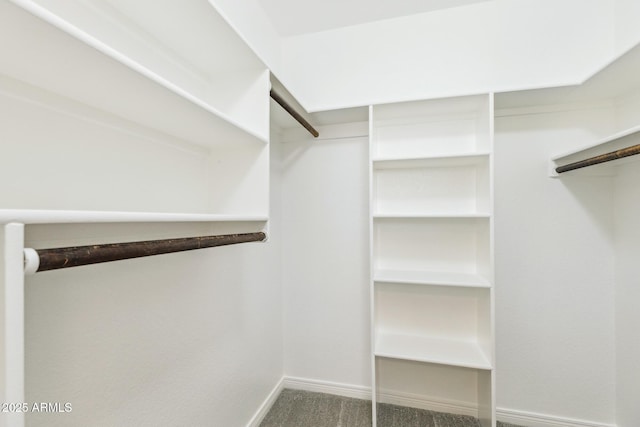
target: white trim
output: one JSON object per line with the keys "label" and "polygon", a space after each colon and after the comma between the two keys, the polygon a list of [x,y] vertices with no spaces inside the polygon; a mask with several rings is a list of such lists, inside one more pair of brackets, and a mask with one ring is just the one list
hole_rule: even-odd
{"label": "white trim", "polygon": [[258,427],[261,423],[273,405],[283,389],[284,378],[281,378],[276,385],[269,394],[265,400],[260,406],[254,415],[250,420],[247,425],[247,427]]}
{"label": "white trim", "polygon": [[[466,402],[438,399],[434,397],[404,393],[383,391],[378,394],[378,401],[382,403],[386,403],[435,411],[453,413],[464,415],[477,416],[478,412],[477,405],[471,404]],[[293,377],[284,377],[284,389],[301,390],[342,396],[360,399],[371,400],[371,388],[369,387],[340,383]]]}
{"label": "white trim", "polygon": [[433,411],[478,417],[478,408],[477,404],[459,401],[442,399],[436,397],[399,392],[382,391],[378,393],[378,402]]}
{"label": "white trim", "polygon": [[616,427],[616,424],[602,423],[577,419],[553,416],[549,415],[502,408],[497,408],[497,419],[502,422],[531,427]]}
{"label": "white trim", "polygon": [[369,387],[326,381],[317,380],[302,378],[285,376],[283,379],[284,384],[284,388],[289,389],[323,393],[353,398],[371,400],[371,388]]}
{"label": "white trim", "polygon": [[[441,399],[427,396],[385,391],[381,391],[377,394],[379,402],[430,410],[464,415],[477,416],[478,409],[476,405],[471,403]],[[571,418],[501,408],[497,408],[496,417],[498,421],[529,427],[618,427],[614,424],[603,423]],[[281,382],[281,389],[290,389],[324,393],[354,398],[371,400],[371,387],[319,380],[285,376]]]}
{"label": "white trim", "polygon": [[[4,321],[0,331],[0,396],[4,402],[11,403],[25,402],[25,305],[23,263],[24,235],[24,224],[18,223],[9,223],[0,228],[0,318]],[[16,411],[4,414],[0,424],[5,427],[25,427],[25,411]]]}

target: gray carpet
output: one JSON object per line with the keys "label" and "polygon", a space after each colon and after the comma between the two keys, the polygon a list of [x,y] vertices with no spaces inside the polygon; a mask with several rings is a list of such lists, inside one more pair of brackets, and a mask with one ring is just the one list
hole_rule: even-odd
{"label": "gray carpet", "polygon": [[[284,389],[259,427],[371,427],[371,401],[318,393]],[[378,404],[378,427],[480,427],[479,422],[473,417],[441,413],[386,404]],[[497,422],[499,427],[519,427],[501,423]]]}

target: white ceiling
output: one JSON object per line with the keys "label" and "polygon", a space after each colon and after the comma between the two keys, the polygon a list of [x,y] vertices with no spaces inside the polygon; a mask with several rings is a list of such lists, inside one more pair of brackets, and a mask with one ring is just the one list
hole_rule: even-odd
{"label": "white ceiling", "polygon": [[271,20],[277,32],[282,36],[290,36],[321,31],[386,19],[483,2],[489,0],[258,0]]}

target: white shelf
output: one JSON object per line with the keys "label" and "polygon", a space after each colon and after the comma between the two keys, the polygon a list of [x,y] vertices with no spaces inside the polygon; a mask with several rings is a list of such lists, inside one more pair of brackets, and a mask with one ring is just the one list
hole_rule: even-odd
{"label": "white shelf", "polygon": [[[614,134],[591,143],[579,149],[574,150],[557,155],[551,158],[550,165],[550,176],[555,177],[561,176],[555,172],[556,167],[582,160],[595,156],[618,150],[633,145],[640,144],[640,125],[620,131]],[[605,175],[610,175],[614,174],[617,167],[623,164],[640,161],[640,156],[631,156],[628,157],[596,165],[567,172],[564,174]]]}
{"label": "white shelf", "polygon": [[485,218],[492,216],[488,213],[479,212],[477,213],[444,213],[417,213],[413,214],[397,213],[373,213],[373,219],[462,219]]}
{"label": "white shelf", "polygon": [[125,223],[148,222],[267,222],[269,217],[260,215],[226,215],[204,214],[174,213],[136,212],[56,210],[34,210],[0,209],[0,224],[14,222],[26,224],[54,224],[77,223]]}
{"label": "white shelf", "polygon": [[478,274],[450,272],[418,271],[396,270],[374,270],[373,282],[426,285],[487,288],[491,288],[491,282],[486,278]]}
{"label": "white shelf", "polygon": [[447,365],[486,370],[491,370],[492,366],[486,354],[476,342],[420,336],[385,333],[376,333],[375,356],[381,357]]}
{"label": "white shelf", "polygon": [[[254,142],[245,144],[240,140],[229,139],[230,145],[205,147],[157,130],[26,83],[0,75],[0,112],[5,120],[0,128],[0,191],[3,195],[1,208],[34,211],[141,212],[244,216],[268,215],[269,166],[268,145],[236,128],[235,132],[239,132]],[[172,120],[181,114],[164,111],[155,121]],[[217,135],[215,125],[210,130],[212,135]]]}
{"label": "white shelf", "polygon": [[374,168],[375,169],[418,168],[423,167],[441,167],[462,166],[475,165],[486,161],[491,153],[483,151],[481,152],[462,153],[456,154],[431,156],[409,157],[378,157],[372,159]]}
{"label": "white shelf", "polygon": [[[233,117],[231,107],[228,112],[217,107],[205,96],[214,89],[198,84],[189,85],[174,81],[142,61],[109,45],[29,0],[19,0],[20,7],[5,1],[0,8],[0,49],[3,53],[0,59],[0,73],[53,93],[61,94],[87,105],[202,146],[208,147],[233,144],[268,142],[268,123],[268,101],[269,75],[267,70],[252,70],[252,75],[238,89],[237,97],[247,96],[248,87],[263,94],[255,93],[256,99],[263,99],[263,119]],[[250,124],[255,121],[260,122],[261,131]],[[230,81],[229,87],[239,83]]]}

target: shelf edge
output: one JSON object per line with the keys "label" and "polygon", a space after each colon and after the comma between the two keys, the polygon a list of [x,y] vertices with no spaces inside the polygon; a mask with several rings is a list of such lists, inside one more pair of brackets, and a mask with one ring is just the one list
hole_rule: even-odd
{"label": "shelf edge", "polygon": [[615,133],[607,137],[598,140],[584,147],[557,155],[551,157],[551,162],[556,162],[564,158],[572,156],[583,152],[588,150],[593,149],[608,143],[616,141],[625,137],[640,133],[640,125],[638,125]]}
{"label": "shelf edge", "polygon": [[0,223],[16,222],[26,224],[58,224],[81,223],[113,223],[136,222],[265,222],[269,220],[269,216],[259,215],[237,215],[213,214],[167,213],[143,212],[109,211],[54,210],[34,210],[0,209]]}
{"label": "shelf edge", "polygon": [[423,214],[380,214],[379,213],[371,215],[375,219],[423,219],[421,218],[428,219],[432,218],[435,219],[467,219],[488,218],[492,217],[490,213],[473,213],[449,214],[445,213]]}
{"label": "shelf edge", "polygon": [[424,363],[435,364],[439,365],[460,367],[474,369],[484,370],[489,371],[494,369],[488,362],[486,364],[474,363],[464,363],[446,362],[436,359],[438,358],[418,357],[406,357],[397,355],[390,353],[375,351],[375,357],[409,361]]}
{"label": "shelf edge", "polygon": [[490,156],[491,153],[488,151],[483,151],[481,152],[474,152],[464,153],[445,155],[427,156],[411,157],[396,157],[398,158],[384,157],[372,158],[371,160],[373,164],[378,163],[398,161],[399,162],[408,161],[428,161],[471,158],[476,157],[481,157]]}

